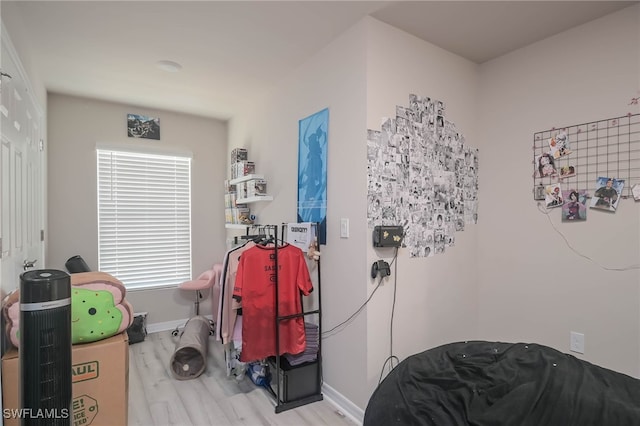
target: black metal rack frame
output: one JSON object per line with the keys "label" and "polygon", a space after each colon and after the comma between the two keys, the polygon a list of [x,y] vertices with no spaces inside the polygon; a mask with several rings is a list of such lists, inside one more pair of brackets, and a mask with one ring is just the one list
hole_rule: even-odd
{"label": "black metal rack frame", "polygon": [[[276,379],[276,389],[275,393],[270,385],[266,388],[276,401],[275,412],[278,413],[314,402],[322,400],[323,396],[321,392],[322,376],[322,348],[321,337],[322,333],[321,324],[321,285],[320,260],[317,261],[317,288],[313,289],[317,296],[318,300],[316,309],[305,312],[302,299],[300,305],[300,313],[292,315],[280,316],[279,309],[279,290],[278,286],[279,282],[278,250],[284,244],[285,236],[286,224],[281,224],[281,239],[274,238],[275,250],[275,254],[274,259],[275,265],[275,302],[276,348],[276,357],[275,355],[276,374],[272,376],[272,380]],[[300,317],[305,317],[309,315],[318,315],[318,352],[316,361],[317,365],[317,381],[318,393],[288,401],[284,401],[282,396],[284,392],[280,385],[281,360],[279,342],[280,333],[279,328],[280,321]],[[278,232],[277,225],[265,225],[263,229],[270,230],[274,230],[277,237]],[[319,224],[314,223],[317,232]]]}

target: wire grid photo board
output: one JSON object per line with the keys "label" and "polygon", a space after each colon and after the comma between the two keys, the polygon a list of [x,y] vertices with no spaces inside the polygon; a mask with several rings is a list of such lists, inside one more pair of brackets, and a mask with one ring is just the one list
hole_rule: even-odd
{"label": "wire grid photo board", "polygon": [[588,197],[592,197],[597,187],[599,177],[613,178],[617,180],[624,180],[624,187],[621,194],[622,199],[631,197],[631,188],[640,182],[640,114],[629,114],[625,116],[541,131],[534,134],[533,157],[533,197],[538,201],[546,186],[559,183],[563,189],[587,190]]}

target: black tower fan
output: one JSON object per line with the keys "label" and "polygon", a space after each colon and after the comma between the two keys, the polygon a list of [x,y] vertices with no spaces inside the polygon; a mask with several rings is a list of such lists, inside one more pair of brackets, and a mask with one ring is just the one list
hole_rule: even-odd
{"label": "black tower fan", "polygon": [[20,400],[24,415],[22,421],[22,426],[67,426],[71,424],[72,381],[71,338],[71,290],[70,277],[66,272],[49,269],[27,271],[20,276]]}

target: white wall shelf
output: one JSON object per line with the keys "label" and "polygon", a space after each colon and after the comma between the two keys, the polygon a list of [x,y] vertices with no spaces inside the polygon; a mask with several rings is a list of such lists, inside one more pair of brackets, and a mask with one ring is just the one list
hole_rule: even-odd
{"label": "white wall shelf", "polygon": [[229,181],[229,184],[233,185],[244,182],[252,180],[264,179],[264,175],[253,174],[249,174],[251,175],[247,175],[236,178]]}
{"label": "white wall shelf", "polygon": [[[264,182],[264,176],[259,174],[251,174],[235,178],[228,181],[228,185],[232,185],[236,186],[236,193],[239,194],[246,195],[248,192],[254,194],[255,192],[262,193],[265,191],[266,180]],[[255,195],[248,197],[238,197],[235,201],[235,206],[264,201],[272,201],[274,197],[264,194],[266,195]],[[228,229],[246,229],[248,225],[241,224],[227,223],[224,225]],[[255,191],[259,183],[261,191]],[[237,214],[232,211],[231,216]],[[237,186],[241,186],[242,190],[238,189]],[[227,216],[227,212],[225,209],[225,216]],[[263,181],[261,182],[251,182],[253,181]],[[251,188],[247,188],[247,186],[251,186]],[[249,182],[248,185],[244,183]]]}
{"label": "white wall shelf", "polygon": [[245,198],[240,198],[236,200],[237,205],[238,204],[245,204],[257,202],[262,201],[272,201],[273,197],[271,196],[266,195],[262,196],[256,196]]}
{"label": "white wall shelf", "polygon": [[230,229],[239,229],[243,230],[250,226],[251,225],[242,224],[238,224],[226,223],[225,226],[225,228]]}

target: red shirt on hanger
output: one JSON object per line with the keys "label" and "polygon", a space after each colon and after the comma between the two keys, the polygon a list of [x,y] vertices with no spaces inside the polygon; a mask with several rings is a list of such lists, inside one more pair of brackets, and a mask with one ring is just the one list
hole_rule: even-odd
{"label": "red shirt on hanger", "polygon": [[[234,297],[241,298],[243,312],[241,361],[246,362],[267,358],[276,354],[275,326],[276,322],[275,295],[275,248],[258,245],[242,253],[239,264],[233,293]],[[278,283],[279,317],[301,313],[300,292],[308,296],[313,288],[303,252],[298,248],[288,244],[278,248]],[[304,321],[303,316],[280,321],[280,343],[279,348],[280,355],[287,353],[296,354],[304,351],[306,346]]]}

